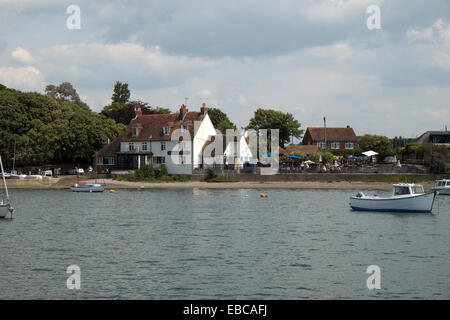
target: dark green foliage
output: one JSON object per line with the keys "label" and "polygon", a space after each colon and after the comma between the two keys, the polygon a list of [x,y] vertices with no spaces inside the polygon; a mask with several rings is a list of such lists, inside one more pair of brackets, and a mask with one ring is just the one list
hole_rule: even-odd
{"label": "dark green foliage", "polygon": [[102,114],[109,118],[112,118],[115,122],[125,124],[123,125],[128,125],[131,120],[135,117],[135,108],[140,107],[143,114],[166,114],[171,113],[169,109],[157,107],[150,107],[147,103],[139,101],[132,101],[125,104],[114,102],[110,105],[105,106],[101,113]]}
{"label": "dark green foliage", "polygon": [[206,176],[205,180],[208,181],[210,181],[217,178],[217,174],[216,174],[214,169],[212,167],[208,167],[206,171]]}
{"label": "dark green foliage", "polygon": [[83,103],[68,102],[68,98],[59,98],[55,99],[38,93],[24,92],[5,88],[3,85],[0,89],[0,152],[5,159],[13,159],[14,138],[17,144],[16,159],[16,166],[68,163],[91,163],[93,154],[109,139],[114,139],[126,129],[123,125],[117,124],[112,120],[93,112]]}
{"label": "dark green foliage", "polygon": [[220,110],[216,108],[209,108],[208,110],[208,114],[214,127],[214,128],[220,130],[222,133],[226,133],[226,129],[234,129],[235,131],[236,127],[235,124],[231,122],[226,114]]}
{"label": "dark green foliage", "polygon": [[113,103],[125,104],[129,101],[130,95],[130,91],[128,88],[128,84],[117,81],[114,86],[114,91],[112,96],[111,99]]}
{"label": "dark green foliage", "polygon": [[362,156],[362,150],[356,149],[329,149],[328,151],[332,153],[333,155],[337,156],[341,156],[352,155],[356,157]]}
{"label": "dark green foliage", "polygon": [[366,134],[359,139],[359,145],[361,150],[366,151],[372,150],[379,153],[380,160],[387,156],[391,156],[395,154],[394,150],[391,147],[391,143],[389,139],[385,136],[373,135]]}
{"label": "dark green foliage", "polygon": [[300,138],[304,130],[300,130],[300,123],[296,120],[294,118],[292,114],[274,110],[266,109],[257,109],[254,114],[254,117],[250,119],[250,121],[246,129],[252,129],[257,130],[264,129],[268,129],[268,135],[270,138],[270,129],[279,129],[279,143],[281,147],[284,147],[287,142],[289,142],[292,136]]}

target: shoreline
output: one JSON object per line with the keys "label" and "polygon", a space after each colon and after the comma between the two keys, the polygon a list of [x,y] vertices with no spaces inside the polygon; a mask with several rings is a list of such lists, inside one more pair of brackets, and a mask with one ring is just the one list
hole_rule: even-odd
{"label": "shoreline", "polygon": [[[174,189],[189,188],[212,189],[313,189],[346,190],[392,190],[392,183],[388,182],[341,181],[266,181],[262,182],[256,181],[222,182],[202,182],[198,181],[178,182],[137,182],[121,181],[110,179],[102,179],[97,181],[106,187],[106,189]],[[8,188],[13,189],[67,189],[75,183],[77,179],[57,178],[53,178],[47,181],[11,180],[8,181]],[[425,190],[430,190],[435,181],[424,181],[419,183],[424,186]],[[94,179],[82,179],[79,184],[90,183],[95,183]]]}

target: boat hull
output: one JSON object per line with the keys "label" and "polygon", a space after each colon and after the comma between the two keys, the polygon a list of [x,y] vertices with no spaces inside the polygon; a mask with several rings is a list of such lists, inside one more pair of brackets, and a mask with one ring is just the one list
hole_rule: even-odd
{"label": "boat hull", "polygon": [[438,188],[440,187],[436,187],[432,189],[439,192],[439,194],[446,195],[450,195],[450,187]]}
{"label": "boat hull", "polygon": [[382,198],[374,197],[350,197],[350,205],[353,210],[360,211],[396,212],[432,212],[432,208],[435,196],[435,193],[430,193],[424,194],[403,197]]}
{"label": "boat hull", "polygon": [[8,215],[10,211],[9,212],[10,205],[8,204],[0,204],[0,218],[4,218]]}

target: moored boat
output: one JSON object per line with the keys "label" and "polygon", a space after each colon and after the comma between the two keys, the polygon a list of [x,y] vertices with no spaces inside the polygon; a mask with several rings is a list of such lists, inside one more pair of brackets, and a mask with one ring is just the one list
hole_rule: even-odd
{"label": "moored boat", "polygon": [[102,192],[105,190],[104,186],[101,185],[96,183],[86,183],[88,184],[84,184],[84,186],[79,186],[78,184],[74,184],[70,189],[75,192]]}
{"label": "moored boat", "polygon": [[5,178],[5,174],[3,168],[2,161],[0,155],[0,162],[1,172],[4,188],[1,194],[0,205],[0,218],[4,218],[10,213],[12,217],[12,214],[14,209],[10,202],[10,200],[6,182]]}
{"label": "moored boat", "polygon": [[422,185],[416,184],[400,183],[402,184],[394,184],[391,197],[367,196],[360,192],[355,196],[350,197],[350,205],[353,210],[360,211],[370,211],[393,212],[432,212],[432,208],[436,194],[436,192],[430,193],[425,193]]}
{"label": "moored boat", "polygon": [[435,185],[435,186],[431,189],[439,192],[439,194],[450,195],[450,179],[441,179],[443,180],[438,180]]}

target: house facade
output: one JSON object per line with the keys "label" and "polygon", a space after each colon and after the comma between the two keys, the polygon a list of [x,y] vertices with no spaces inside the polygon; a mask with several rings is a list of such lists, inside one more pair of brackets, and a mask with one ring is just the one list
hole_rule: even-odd
{"label": "house facade", "polygon": [[450,131],[444,130],[446,131],[428,131],[424,133],[418,138],[417,139],[417,143],[419,144],[430,143],[433,145],[446,147],[447,149],[447,153],[445,161],[450,163]]}
{"label": "house facade", "polygon": [[106,172],[116,170],[135,170],[144,165],[151,165],[155,167],[165,165],[169,174],[192,174],[193,169],[201,164],[203,146],[210,138],[216,134],[214,127],[208,115],[207,104],[203,104],[199,112],[189,112],[186,106],[182,105],[178,113],[170,114],[142,114],[140,107],[135,110],[136,116],[131,121],[123,135],[101,149],[96,155],[97,171]]}
{"label": "house facade", "polygon": [[325,147],[328,149],[359,149],[358,139],[352,127],[348,126],[344,128],[332,127],[323,128],[325,127],[308,127],[304,135],[302,142],[303,145],[317,145],[321,149],[325,149]]}
{"label": "house facade", "polygon": [[202,161],[205,166],[211,165],[212,166],[222,165],[231,166],[237,169],[241,168],[244,163],[254,162],[253,155],[249,147],[249,139],[242,134],[219,134],[221,135],[216,135],[203,146],[203,157]]}

